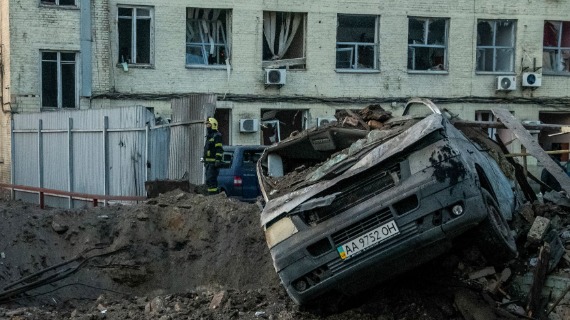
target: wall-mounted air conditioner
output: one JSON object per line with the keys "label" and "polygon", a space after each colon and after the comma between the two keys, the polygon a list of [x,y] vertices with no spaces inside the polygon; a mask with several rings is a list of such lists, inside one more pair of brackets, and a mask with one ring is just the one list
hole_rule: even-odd
{"label": "wall-mounted air conditioner", "polygon": [[240,127],[240,132],[247,133],[253,132],[257,132],[259,129],[259,119],[240,119],[239,123]]}
{"label": "wall-mounted air conditioner", "polygon": [[319,127],[335,122],[337,122],[337,119],[333,117],[329,117],[331,118],[317,118],[317,127]]}
{"label": "wall-mounted air conditioner", "polygon": [[516,76],[498,76],[497,79],[497,90],[505,91],[509,91],[516,90]]}
{"label": "wall-mounted air conditioner", "polygon": [[533,72],[524,72],[522,76],[522,86],[525,87],[539,87],[541,86],[542,78],[542,74]]}
{"label": "wall-mounted air conditioner", "polygon": [[265,69],[265,84],[268,85],[284,85],[286,82],[286,69]]}

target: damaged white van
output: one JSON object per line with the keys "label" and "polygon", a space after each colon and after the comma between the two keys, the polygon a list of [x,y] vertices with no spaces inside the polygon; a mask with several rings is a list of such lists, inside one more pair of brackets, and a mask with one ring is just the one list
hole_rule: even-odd
{"label": "damaged white van", "polygon": [[406,106],[402,117],[392,117],[383,123],[381,129],[369,130],[345,128],[340,125],[309,129],[267,148],[257,165],[259,181],[265,202],[261,220],[275,268],[290,297],[300,305],[327,293],[355,293],[434,258],[450,248],[453,239],[471,229],[477,230],[480,244],[492,258],[507,259],[516,256],[516,245],[508,224],[518,204],[514,182],[506,177],[488,151],[488,146],[468,138],[428,99],[412,99]]}

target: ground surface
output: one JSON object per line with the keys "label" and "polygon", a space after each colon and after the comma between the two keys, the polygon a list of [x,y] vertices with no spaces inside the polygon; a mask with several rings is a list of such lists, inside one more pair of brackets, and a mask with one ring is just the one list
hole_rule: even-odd
{"label": "ground surface", "polygon": [[[15,201],[0,201],[0,298],[0,319],[262,319],[517,319],[514,311],[496,307],[507,298],[516,302],[508,305],[524,307],[524,303],[511,294],[485,291],[482,281],[468,281],[468,275],[489,265],[473,246],[461,244],[450,253],[422,267],[407,273],[355,297],[334,297],[309,307],[299,307],[292,302],[282,288],[273,267],[259,222],[260,208],[255,204],[247,204],[228,199],[224,195],[206,196],[175,190],[138,205],[119,205],[79,210],[45,209]],[[525,272],[525,256],[510,265],[514,273]],[[24,294],[9,293],[22,287],[26,288]],[[568,225],[566,214],[559,223]]]}

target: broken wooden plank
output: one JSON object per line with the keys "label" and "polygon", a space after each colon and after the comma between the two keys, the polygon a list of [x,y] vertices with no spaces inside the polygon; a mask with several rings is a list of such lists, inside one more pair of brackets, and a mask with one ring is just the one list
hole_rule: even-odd
{"label": "broken wooden plank", "polygon": [[570,178],[558,164],[556,164],[531,135],[513,115],[506,109],[495,108],[491,110],[495,116],[511,130],[514,135],[518,138],[521,143],[527,150],[531,154],[542,164],[547,171],[549,171],[560,184],[562,189],[568,194],[570,194]]}
{"label": "broken wooden plank", "polygon": [[539,317],[542,304],[542,298],[541,294],[546,278],[546,274],[548,267],[550,251],[550,247],[548,243],[545,243],[541,248],[539,254],[538,261],[535,269],[533,273],[533,282],[528,296],[527,311],[527,316],[539,319]]}
{"label": "broken wooden plank", "polygon": [[[516,179],[524,194],[526,199],[531,202],[537,201],[537,197],[529,183],[526,177],[531,173],[526,170],[517,162],[513,158],[506,157],[507,161],[512,164],[515,170],[515,175]],[[495,135],[497,143],[501,149],[504,154],[507,154],[508,152],[507,146],[503,142],[498,134]]]}

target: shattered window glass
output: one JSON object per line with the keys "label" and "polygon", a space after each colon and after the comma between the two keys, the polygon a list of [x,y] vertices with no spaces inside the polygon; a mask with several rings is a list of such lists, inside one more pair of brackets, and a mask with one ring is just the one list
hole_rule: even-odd
{"label": "shattered window glass", "polygon": [[150,8],[118,7],[118,39],[119,46],[118,63],[139,64],[150,64],[152,54],[151,50],[152,46],[152,38],[153,26],[152,13]]}
{"label": "shattered window glass", "polygon": [[304,69],[306,65],[305,48],[305,41],[306,13],[292,12],[263,11],[263,33],[262,50],[263,68],[279,68],[284,67],[290,69]]}
{"label": "shattered window glass", "polygon": [[449,20],[444,18],[420,18],[410,17],[408,23],[408,70],[421,71],[447,71],[447,48],[448,26]]}
{"label": "shattered window glass", "polygon": [[378,53],[377,16],[353,15],[348,15],[338,14],[337,33],[336,56],[336,69],[378,69]]}
{"label": "shattered window glass", "polygon": [[231,50],[230,43],[231,30],[229,29],[231,25],[231,10],[216,9],[187,8],[186,39],[186,65],[224,65],[229,62],[230,54]]}
{"label": "shattered window glass", "polygon": [[477,26],[476,71],[501,72],[514,72],[515,44],[515,30],[516,22],[513,20],[479,20]]}
{"label": "shattered window glass", "polygon": [[570,74],[570,21],[545,21],[544,25],[543,46],[543,72],[553,74]]}

